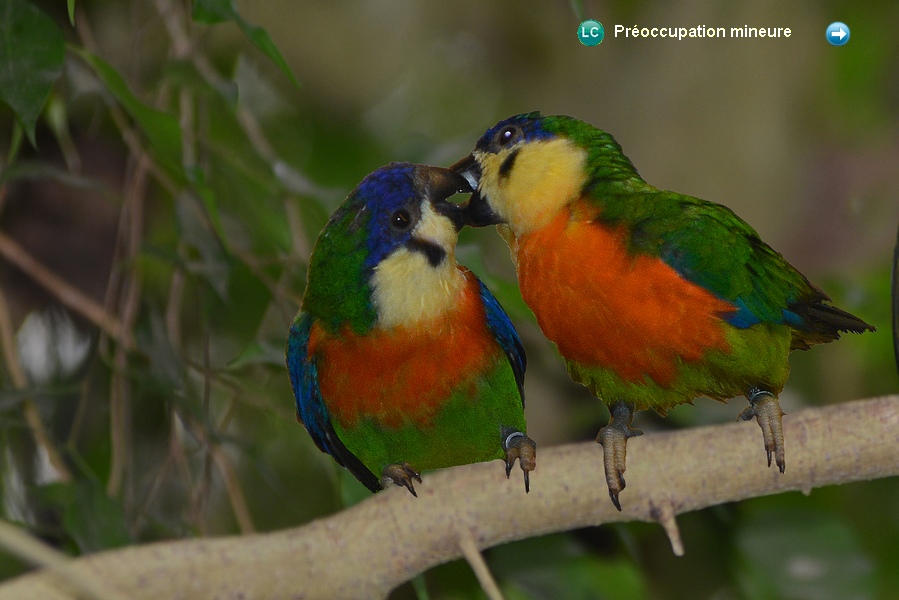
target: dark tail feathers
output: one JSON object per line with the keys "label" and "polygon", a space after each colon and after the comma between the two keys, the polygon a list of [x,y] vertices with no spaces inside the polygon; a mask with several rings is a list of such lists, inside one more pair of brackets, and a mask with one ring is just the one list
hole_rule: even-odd
{"label": "dark tail feathers", "polygon": [[805,326],[802,330],[794,331],[792,349],[807,349],[814,344],[825,343],[838,339],[841,332],[860,333],[867,331],[875,331],[875,327],[867,323],[850,313],[833,306],[821,303],[817,303],[791,307],[792,311],[802,318]]}

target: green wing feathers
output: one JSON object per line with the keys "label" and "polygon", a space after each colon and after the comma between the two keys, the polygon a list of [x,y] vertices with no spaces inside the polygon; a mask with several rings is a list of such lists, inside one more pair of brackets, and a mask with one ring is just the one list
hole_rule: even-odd
{"label": "green wing feathers", "polygon": [[624,225],[631,233],[630,241],[632,250],[657,256],[686,279],[733,303],[737,310],[721,317],[733,326],[743,329],[760,323],[789,325],[793,332],[792,349],[806,349],[812,345],[837,340],[841,331],[859,333],[874,328],[847,312],[827,304],[829,297],[762,240],[754,229],[725,206],[670,192],[657,190],[645,183],[635,193],[602,198],[601,219],[613,225]]}

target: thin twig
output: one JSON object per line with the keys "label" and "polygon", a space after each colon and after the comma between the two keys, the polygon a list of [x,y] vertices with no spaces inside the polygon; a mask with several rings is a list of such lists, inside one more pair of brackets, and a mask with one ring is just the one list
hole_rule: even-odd
{"label": "thin twig", "polygon": [[293,265],[307,264],[311,251],[310,244],[303,227],[303,221],[298,204],[287,199],[283,203],[291,238],[291,247],[288,258],[288,263],[282,271],[277,286],[275,297],[278,301],[278,307],[284,316],[286,321],[291,321],[301,302],[300,297],[292,291],[294,269]]}
{"label": "thin twig", "polygon": [[[14,388],[18,390],[27,390],[28,382],[17,353],[14,330],[5,294],[0,288],[0,341],[5,364]],[[74,480],[73,476],[45,427],[39,412],[32,398],[28,397],[23,402],[23,411],[26,422],[37,444],[46,451],[48,460],[55,469],[61,481],[68,483]]]}
{"label": "thin twig", "polygon": [[[6,202],[8,198],[8,192],[9,186],[5,184],[0,185],[0,215],[1,217],[6,207]],[[2,172],[4,165],[0,161],[0,172]]]}
{"label": "thin twig", "polygon": [[238,477],[231,461],[220,444],[210,444],[209,451],[223,479],[234,514],[241,532],[245,534],[252,533],[256,530]]}
{"label": "thin twig", "polygon": [[[176,471],[180,477],[182,484],[184,490],[191,490],[194,486],[194,482],[189,462],[187,449],[185,447],[185,434],[187,426],[185,421],[181,416],[177,408],[173,407],[170,410],[170,417],[171,425],[169,435],[169,455],[175,463]],[[190,518],[199,530],[202,520],[200,515],[191,513]]]}
{"label": "thin twig", "polygon": [[189,425],[191,432],[203,446],[222,477],[235,518],[242,533],[251,533],[256,531],[239,479],[231,461],[221,444],[211,438],[202,424],[195,421],[185,419],[184,423]]}
{"label": "thin twig", "polygon": [[[110,474],[107,484],[107,494],[115,497],[120,491],[131,460],[131,396],[130,383],[126,375],[128,367],[126,350],[119,346],[115,351],[110,413],[110,428],[112,447]],[[147,182],[151,161],[145,152],[136,157],[134,173],[127,183],[122,218],[127,219],[124,229],[120,229],[120,237],[124,233],[124,248],[126,264],[132,264],[139,254],[143,231],[144,201]],[[137,270],[131,270],[124,282],[124,288],[119,311],[124,329],[131,332],[138,315],[141,290],[141,283]]]}
{"label": "thin twig", "polygon": [[[242,486],[231,461],[220,444],[212,440],[201,423],[194,422],[192,430],[204,446],[218,469],[224,481],[235,517],[242,533],[251,533],[255,531],[255,527],[243,493]],[[203,414],[208,420],[209,416],[212,389],[213,373],[210,361],[208,328],[204,328],[203,337]],[[227,411],[225,416],[226,420],[229,414]]]}
{"label": "thin twig", "polygon": [[679,528],[676,521],[674,507],[670,501],[662,501],[658,506],[654,506],[652,511],[657,521],[663,528],[671,544],[673,553],[677,556],[683,556],[685,552]]}
{"label": "thin twig", "polygon": [[476,543],[473,535],[470,529],[464,527],[459,530],[459,548],[462,555],[471,567],[475,574],[482,588],[489,600],[504,600],[503,595],[491,573]]}
{"label": "thin twig", "polygon": [[[120,136],[132,156],[139,156],[146,153],[142,139],[138,132],[132,125],[124,110],[118,104],[109,104],[109,115],[119,131]],[[87,15],[81,10],[80,6],[75,10],[79,13],[76,19],[77,24],[76,31],[85,49],[96,55],[100,54],[96,40],[93,35]],[[154,163],[150,163],[149,167],[154,178],[165,190],[173,196],[177,194],[180,188],[164,170]]]}
{"label": "thin twig", "polygon": [[78,444],[85,421],[87,417],[92,381],[91,376],[86,376],[81,383],[78,401],[76,410],[71,422],[66,440],[64,444],[71,455],[78,451]]}
{"label": "thin twig", "polygon": [[156,500],[158,493],[162,490],[163,486],[167,481],[170,472],[173,468],[174,459],[170,454],[155,471],[152,477],[148,488],[141,498],[135,511],[135,516],[133,521],[130,525],[130,531],[136,532],[140,531],[145,517],[150,512],[150,508]]}
{"label": "thin twig", "polygon": [[[183,353],[183,345],[181,331],[181,314],[186,278],[183,268],[178,267],[173,271],[170,283],[164,318],[169,342],[174,350],[179,354]],[[181,244],[179,244],[179,255],[182,251]]]}
{"label": "thin twig", "polygon": [[88,296],[68,283],[37,260],[15,241],[4,233],[0,231],[0,255],[18,268],[48,291],[64,305],[85,318],[118,342],[128,350],[134,350],[135,344],[130,331],[123,329],[121,322]]}
{"label": "thin twig", "polygon": [[130,443],[126,424],[130,422],[127,397],[129,397],[128,380],[126,375],[127,367],[125,356],[116,350],[110,393],[110,411],[109,422],[111,450],[109,479],[107,481],[106,493],[111,497],[116,497],[119,493],[123,484],[127,467],[130,462],[128,458]]}

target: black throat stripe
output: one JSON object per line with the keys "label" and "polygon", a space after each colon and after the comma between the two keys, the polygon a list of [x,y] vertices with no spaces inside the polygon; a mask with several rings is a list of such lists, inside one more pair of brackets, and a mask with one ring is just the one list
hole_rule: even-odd
{"label": "black throat stripe", "polygon": [[437,267],[442,263],[446,256],[445,250],[439,246],[433,243],[413,238],[408,241],[406,245],[411,250],[423,253],[432,267]]}
{"label": "black throat stripe", "polygon": [[513,167],[518,155],[520,151],[520,148],[516,148],[516,149],[512,151],[502,163],[499,169],[499,177],[504,178],[508,177]]}

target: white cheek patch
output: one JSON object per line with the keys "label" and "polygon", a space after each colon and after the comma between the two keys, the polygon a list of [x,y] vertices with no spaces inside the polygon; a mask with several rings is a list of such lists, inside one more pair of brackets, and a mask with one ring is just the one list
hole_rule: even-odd
{"label": "white cheek patch", "polygon": [[413,231],[413,237],[425,242],[439,246],[447,253],[440,265],[433,266],[423,252],[401,247],[389,255],[376,266],[371,281],[373,291],[372,300],[378,315],[378,326],[382,328],[392,328],[403,325],[407,326],[435,319],[454,307],[465,285],[464,277],[457,267],[454,252],[457,236],[455,228],[450,220],[434,211],[429,202],[423,203],[421,219]]}

